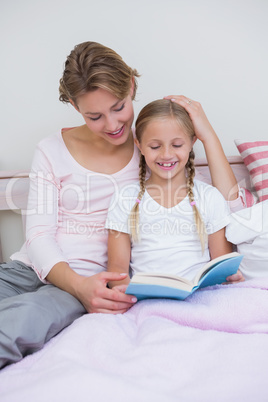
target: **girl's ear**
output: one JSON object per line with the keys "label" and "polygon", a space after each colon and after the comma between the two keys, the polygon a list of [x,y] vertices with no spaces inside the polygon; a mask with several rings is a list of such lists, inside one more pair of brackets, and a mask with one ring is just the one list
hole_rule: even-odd
{"label": "girl's ear", "polygon": [[141,146],[137,138],[134,138],[134,141],[139,150],[141,151]]}
{"label": "girl's ear", "polygon": [[195,134],[192,140],[192,145],[194,145],[194,144],[197,140],[197,136]]}
{"label": "girl's ear", "polygon": [[72,99],[69,99],[69,101],[76,110],[80,113],[80,111],[78,107]]}

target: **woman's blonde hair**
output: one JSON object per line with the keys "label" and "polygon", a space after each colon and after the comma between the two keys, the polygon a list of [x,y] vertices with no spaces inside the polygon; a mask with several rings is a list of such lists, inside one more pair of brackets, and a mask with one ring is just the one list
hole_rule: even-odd
{"label": "woman's blonde hair", "polygon": [[[156,119],[162,119],[171,118],[175,120],[178,124],[190,138],[192,140],[194,139],[195,133],[192,121],[186,110],[181,106],[169,100],[161,99],[152,102],[146,105],[140,112],[136,121],[135,127],[137,140],[141,143],[143,133],[149,123]],[[204,251],[207,236],[204,223],[195,203],[193,191],[195,171],[194,159],[195,155],[193,149],[189,152],[189,157],[185,167],[187,176],[187,193],[189,200],[194,212],[195,221],[202,248]],[[139,176],[140,190],[135,204],[131,211],[129,219],[131,234],[134,241],[138,241],[139,237],[139,206],[145,191],[146,163],[144,156],[140,153]]]}
{"label": "woman's blonde hair", "polygon": [[77,97],[88,92],[101,88],[110,92],[119,99],[124,99],[129,93],[132,83],[134,79],[134,89],[132,99],[135,99],[137,87],[137,82],[136,78],[140,76],[135,69],[130,68],[116,52],[109,48],[96,42],[85,42],[75,46],[66,60],[63,74],[60,80],[59,93],[60,93],[59,100],[68,104],[71,101],[77,105]]}

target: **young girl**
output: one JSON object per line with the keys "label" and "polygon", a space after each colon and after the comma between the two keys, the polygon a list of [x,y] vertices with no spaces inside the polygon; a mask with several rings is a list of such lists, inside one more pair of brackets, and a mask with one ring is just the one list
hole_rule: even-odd
{"label": "young girl", "polygon": [[[134,115],[132,102],[135,97],[138,73],[127,65],[116,52],[96,42],[85,42],[76,46],[68,56],[60,83],[60,100],[72,104],[85,121],[82,126],[60,132],[46,138],[38,144],[32,166],[26,228],[26,242],[20,251],[11,257],[12,261],[0,265],[0,367],[20,360],[23,356],[38,350],[50,339],[84,313],[123,313],[137,300],[133,297],[107,288],[107,282],[113,280],[119,281],[125,277],[113,272],[106,272],[107,260],[107,234],[104,228],[107,212],[112,194],[130,182],[136,182],[138,178],[138,153],[131,130]],[[233,189],[232,198],[237,198],[237,184],[218,139],[199,104],[194,102],[187,104],[188,99],[180,95],[176,100],[183,103],[190,110],[192,120],[196,126],[196,133],[204,144],[208,158],[214,185],[218,187],[227,199]],[[224,174],[225,180],[220,179]]]}
{"label": "young girl", "polygon": [[[149,104],[142,109],[136,122],[136,137],[135,141],[140,151],[140,161],[139,184],[131,184],[120,191],[113,200],[109,209],[106,225],[109,230],[108,247],[108,272],[128,273],[130,268],[133,274],[140,272],[161,272],[166,271],[172,274],[182,276],[191,280],[202,266],[211,259],[232,251],[232,247],[225,237],[225,227],[229,222],[227,205],[223,197],[217,189],[198,180],[194,179],[195,174],[193,146],[196,140],[194,127],[187,111],[174,100],[158,100]],[[119,282],[110,282],[109,287],[118,286]],[[146,180],[146,169],[150,170],[150,177]],[[124,281],[125,285],[130,281],[129,276]]]}

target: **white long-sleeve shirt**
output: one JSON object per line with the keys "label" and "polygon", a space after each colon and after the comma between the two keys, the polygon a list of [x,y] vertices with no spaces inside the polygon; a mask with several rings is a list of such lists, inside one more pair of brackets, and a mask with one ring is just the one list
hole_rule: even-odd
{"label": "white long-sleeve shirt", "polygon": [[107,231],[104,227],[111,196],[123,186],[133,181],[137,181],[139,168],[139,155],[136,146],[131,160],[122,170],[110,175],[93,172],[81,166],[70,154],[63,140],[61,133],[46,138],[39,143],[35,152],[30,175],[30,186],[27,211],[26,226],[26,241],[21,250],[11,256],[11,260],[19,260],[32,267],[43,281],[55,263],[64,261],[68,263],[73,270],[82,275],[89,276],[105,270],[107,265]]}

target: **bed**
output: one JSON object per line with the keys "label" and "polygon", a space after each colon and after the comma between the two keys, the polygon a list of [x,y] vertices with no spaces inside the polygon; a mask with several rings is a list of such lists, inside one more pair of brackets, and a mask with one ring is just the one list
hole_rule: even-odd
{"label": "bed", "polygon": [[[2,369],[0,373],[0,402],[94,401],[163,402],[229,401],[268,402],[268,392],[266,384],[268,371],[268,274],[261,275],[253,275],[244,282],[233,285],[219,285],[199,290],[184,301],[177,301],[165,299],[140,301],[126,313],[122,315],[90,314],[84,315],[46,344],[42,350],[26,357],[20,362]],[[27,197],[28,179],[27,172],[2,172],[0,183],[0,209],[24,209]],[[240,184],[252,191],[252,183],[249,172],[241,156],[228,159]],[[197,160],[198,176],[206,181],[210,180],[205,160]],[[244,239],[242,243],[237,243],[238,248],[248,240]],[[256,233],[254,239],[258,238],[261,233]]]}

